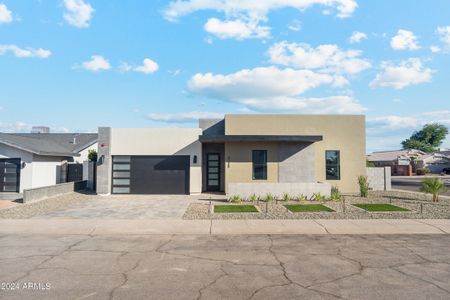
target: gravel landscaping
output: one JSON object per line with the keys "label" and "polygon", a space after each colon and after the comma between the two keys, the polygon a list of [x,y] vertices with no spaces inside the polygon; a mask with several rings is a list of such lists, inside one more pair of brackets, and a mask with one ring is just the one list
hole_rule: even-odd
{"label": "gravel landscaping", "polygon": [[77,193],[72,193],[67,195],[54,197],[43,200],[36,202],[21,204],[17,206],[10,208],[0,210],[0,219],[26,219],[52,212],[58,210],[62,210],[67,208],[73,205],[81,203],[89,200],[92,196],[92,195]]}
{"label": "gravel landscaping", "polygon": [[[291,212],[284,205],[294,205],[303,204],[296,201],[283,202],[281,201],[268,203],[262,202],[249,203],[258,207],[260,213],[245,214],[233,213],[221,214],[209,213],[209,203],[191,203],[182,219],[450,219],[450,200],[442,198],[439,203],[432,203],[430,198],[421,194],[397,192],[398,191],[388,191],[384,192],[371,192],[367,198],[363,198],[355,196],[345,196],[345,201],[336,202],[328,201],[321,203],[336,212]],[[370,204],[391,204],[409,210],[408,211],[370,212],[352,205],[361,203]],[[216,201],[212,201],[212,204],[229,205],[236,205],[231,203]],[[305,204],[322,204],[315,201],[306,201]]]}

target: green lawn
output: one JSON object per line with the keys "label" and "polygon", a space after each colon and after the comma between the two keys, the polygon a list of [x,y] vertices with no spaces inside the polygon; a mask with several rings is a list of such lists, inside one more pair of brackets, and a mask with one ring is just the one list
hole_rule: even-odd
{"label": "green lawn", "polygon": [[364,203],[360,204],[352,204],[355,206],[363,209],[370,212],[380,212],[399,211],[409,211],[409,210],[404,208],[389,204],[371,204]]}
{"label": "green lawn", "polygon": [[215,205],[214,208],[214,213],[255,213],[259,212],[254,205]]}
{"label": "green lawn", "polygon": [[305,205],[299,204],[295,204],[293,205],[285,205],[285,206],[289,211],[294,212],[335,212],[332,209],[321,204],[303,204]]}

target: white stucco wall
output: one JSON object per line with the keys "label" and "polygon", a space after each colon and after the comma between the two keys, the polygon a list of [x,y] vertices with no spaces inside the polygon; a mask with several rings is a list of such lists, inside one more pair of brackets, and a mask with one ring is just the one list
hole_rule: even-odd
{"label": "white stucco wall", "polygon": [[[201,128],[141,128],[137,129],[123,128],[111,128],[111,143],[110,147],[111,155],[190,155],[190,190],[191,194],[201,193],[202,173],[201,169],[202,161],[202,146],[198,139],[202,132]],[[197,154],[197,163],[193,165],[193,156]]]}
{"label": "white stucco wall", "polygon": [[40,187],[54,185],[60,182],[60,171],[59,167],[64,159],[60,157],[33,155],[32,172],[32,181],[31,188],[35,188]]}
{"label": "white stucco wall", "polygon": [[82,162],[87,161],[88,161],[88,154],[90,150],[94,150],[98,152],[98,143],[96,143],[79,152],[80,156],[78,157],[74,157],[74,162],[84,163]]}
{"label": "white stucco wall", "polygon": [[32,168],[33,154],[25,151],[19,150],[19,149],[2,144],[0,144],[0,158],[21,158],[22,162],[25,162],[25,167],[21,169],[20,180],[20,192],[23,192],[23,189],[30,188],[32,187]]}

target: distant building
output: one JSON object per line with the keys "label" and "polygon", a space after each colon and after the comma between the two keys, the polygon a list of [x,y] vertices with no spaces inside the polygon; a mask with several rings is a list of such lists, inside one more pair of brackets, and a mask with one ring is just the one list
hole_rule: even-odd
{"label": "distant building", "polygon": [[391,171],[393,176],[411,176],[415,165],[414,161],[416,161],[422,156],[426,154],[425,152],[418,150],[413,149],[411,150],[407,150],[385,151],[375,152],[367,156],[367,160],[372,163],[377,167],[391,167]]}

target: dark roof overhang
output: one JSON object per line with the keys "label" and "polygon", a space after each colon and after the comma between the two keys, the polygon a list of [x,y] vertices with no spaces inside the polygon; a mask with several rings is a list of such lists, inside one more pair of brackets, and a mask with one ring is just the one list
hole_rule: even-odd
{"label": "dark roof overhang", "polygon": [[312,142],[317,142],[323,140],[323,136],[319,135],[202,135],[198,137],[201,143],[213,143],[236,142]]}

